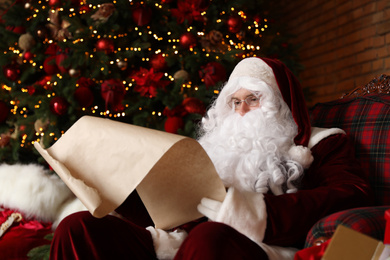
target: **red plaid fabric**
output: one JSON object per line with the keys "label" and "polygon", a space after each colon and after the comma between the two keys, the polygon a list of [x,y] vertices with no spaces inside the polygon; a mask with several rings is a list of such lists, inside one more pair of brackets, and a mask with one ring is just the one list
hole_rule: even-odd
{"label": "red plaid fabric", "polygon": [[356,150],[356,155],[359,159],[374,192],[377,207],[368,207],[342,211],[326,217],[318,222],[311,230],[307,236],[305,247],[310,247],[314,245],[317,239],[322,238],[328,239],[331,238],[338,225],[341,224],[383,241],[386,224],[384,216],[385,212],[390,206],[382,206],[385,205],[390,205],[390,95],[382,94],[372,94],[363,97],[351,98],[324,103],[320,103],[316,105],[310,110],[311,122],[313,126],[326,128],[337,127],[343,129],[354,142]]}
{"label": "red plaid fabric", "polygon": [[369,207],[359,208],[341,211],[330,215],[324,218],[315,224],[308,234],[304,248],[314,246],[317,239],[320,238],[324,238],[325,240],[331,238],[338,225],[341,224],[348,227],[367,235],[377,239],[383,241],[386,226],[385,215],[385,211],[389,209],[390,206],[385,206],[379,207]]}
{"label": "red plaid fabric", "polygon": [[352,98],[317,104],[310,110],[311,118],[311,122],[313,126],[328,128],[335,127],[343,129],[354,141],[356,149],[356,155],[360,160],[362,166],[366,172],[370,182],[371,187],[373,188],[377,205],[390,205],[390,95],[382,94],[374,94],[363,97]]}

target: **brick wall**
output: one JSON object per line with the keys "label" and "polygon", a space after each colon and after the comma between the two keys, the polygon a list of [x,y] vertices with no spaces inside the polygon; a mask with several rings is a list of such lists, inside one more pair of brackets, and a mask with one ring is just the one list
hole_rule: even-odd
{"label": "brick wall", "polygon": [[349,91],[358,86],[365,85],[374,77],[384,73],[390,74],[390,0],[384,0],[369,1],[365,0],[309,0],[285,0],[282,8],[289,32],[295,36],[294,42],[302,45],[299,51],[300,61],[305,68],[303,72],[299,75],[304,89],[308,92],[308,105],[310,106],[318,102],[323,102],[339,98],[341,94]]}

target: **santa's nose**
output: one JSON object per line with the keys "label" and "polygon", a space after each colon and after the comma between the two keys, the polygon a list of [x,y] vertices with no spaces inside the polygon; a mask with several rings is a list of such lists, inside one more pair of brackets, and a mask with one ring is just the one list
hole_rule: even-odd
{"label": "santa's nose", "polygon": [[240,114],[242,116],[243,116],[248,112],[250,111],[250,107],[247,103],[246,105],[246,102],[242,102],[238,108],[236,108],[236,112]]}

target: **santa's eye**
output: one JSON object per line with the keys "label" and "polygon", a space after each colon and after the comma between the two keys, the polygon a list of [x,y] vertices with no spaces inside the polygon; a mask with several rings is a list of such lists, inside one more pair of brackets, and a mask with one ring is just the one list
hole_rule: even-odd
{"label": "santa's eye", "polygon": [[251,95],[244,98],[246,99],[240,100],[236,98],[232,98],[228,104],[231,107],[237,110],[241,105],[244,101],[248,106],[253,107],[257,106],[259,105],[260,97],[254,96],[255,95]]}
{"label": "santa's eye", "polygon": [[259,104],[259,100],[260,100],[258,97],[254,96],[250,96],[246,98],[245,101],[249,106],[257,106]]}

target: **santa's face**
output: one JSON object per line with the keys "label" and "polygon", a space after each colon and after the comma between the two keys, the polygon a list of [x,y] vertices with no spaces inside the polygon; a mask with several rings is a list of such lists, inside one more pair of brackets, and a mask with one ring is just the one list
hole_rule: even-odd
{"label": "santa's face", "polygon": [[233,108],[234,108],[235,112],[241,114],[239,115],[243,116],[248,112],[252,110],[258,109],[260,106],[260,97],[259,93],[255,93],[244,88],[241,88],[233,94],[230,101],[229,100],[229,105]]}
{"label": "santa's face", "polygon": [[205,133],[198,139],[210,157],[214,164],[219,175],[227,187],[233,186],[240,190],[259,192],[266,192],[270,189],[275,194],[284,193],[287,180],[292,172],[297,173],[298,176],[302,174],[302,167],[289,160],[288,150],[294,143],[293,139],[297,132],[297,128],[290,111],[280,95],[275,94],[271,88],[259,90],[253,87],[251,89],[241,88],[232,93],[223,103],[230,108],[229,112],[220,114],[217,109],[211,110],[210,117],[204,119],[205,125],[210,127],[204,128]]}

